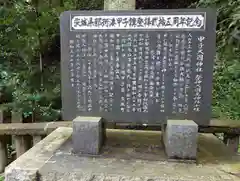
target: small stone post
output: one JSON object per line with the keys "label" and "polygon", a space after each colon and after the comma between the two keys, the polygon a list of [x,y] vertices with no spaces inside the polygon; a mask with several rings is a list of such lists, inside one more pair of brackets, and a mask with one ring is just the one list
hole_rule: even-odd
{"label": "small stone post", "polygon": [[5,171],[4,170],[7,164],[8,160],[7,157],[8,159],[7,150],[7,145],[6,138],[5,136],[1,136],[0,139],[0,171],[1,173]]}
{"label": "small stone post", "polygon": [[165,151],[169,159],[181,159],[192,160],[196,160],[197,154],[197,150],[198,130],[198,126],[194,121],[190,120],[167,120],[167,125],[163,126],[162,125],[163,142],[165,147]]}
{"label": "small stone post", "polygon": [[136,2],[136,0],[104,0],[104,10],[135,10]]}
{"label": "small stone post", "polygon": [[[14,135],[13,138],[15,141],[15,146],[17,157],[16,155],[17,159],[19,157],[31,148],[31,136],[29,135]],[[22,113],[21,111],[12,111],[12,123],[21,123],[23,122],[23,118]]]}
{"label": "small stone post", "polygon": [[26,136],[15,136],[15,144],[16,148],[17,158],[19,157],[27,151],[28,151],[29,147],[28,140]]}
{"label": "small stone post", "polygon": [[101,147],[104,141],[105,133],[105,129],[103,126],[103,119],[100,117],[81,117],[79,116],[73,120],[73,132],[72,136],[73,146],[73,151],[76,153],[85,154],[96,155],[100,153]]}
{"label": "small stone post", "polygon": [[23,122],[23,118],[22,113],[21,111],[12,111],[11,114],[12,112],[11,117],[11,123],[22,123]]}
{"label": "small stone post", "polygon": [[[0,136],[0,173],[4,172],[4,170],[8,162],[8,156],[7,147],[8,143],[10,146],[11,142],[11,137],[7,135],[3,135],[5,136]],[[7,123],[6,117],[5,114],[6,112],[2,110],[0,110],[0,123]]]}
{"label": "small stone post", "polygon": [[0,110],[0,123],[4,123],[4,111],[2,110]]}

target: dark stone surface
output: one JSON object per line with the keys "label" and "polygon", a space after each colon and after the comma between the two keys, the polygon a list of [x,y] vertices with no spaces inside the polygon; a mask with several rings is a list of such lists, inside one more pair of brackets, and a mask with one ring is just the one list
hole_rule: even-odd
{"label": "dark stone surface", "polygon": [[77,118],[73,120],[73,133],[72,137],[73,145],[73,149],[74,153],[86,154],[90,154],[95,155],[99,154],[100,150],[104,140],[103,141],[105,129],[104,131],[103,128],[102,119],[97,117],[96,118],[88,117],[77,117]]}
{"label": "dark stone surface", "polygon": [[190,119],[201,125],[208,125],[211,114],[212,74],[213,61],[215,53],[215,37],[216,13],[209,9],[180,9],[176,10],[159,10],[137,11],[108,12],[98,11],[74,11],[64,12],[60,17],[61,37],[61,67],[63,120],[71,120],[78,116],[95,116],[117,121],[126,122],[158,123],[162,123],[169,119]]}
{"label": "dark stone surface", "polygon": [[165,128],[163,132],[163,140],[165,147],[165,151],[169,159],[184,159],[195,160],[197,156],[197,148],[198,130],[198,126],[195,122],[188,120],[168,120]]}

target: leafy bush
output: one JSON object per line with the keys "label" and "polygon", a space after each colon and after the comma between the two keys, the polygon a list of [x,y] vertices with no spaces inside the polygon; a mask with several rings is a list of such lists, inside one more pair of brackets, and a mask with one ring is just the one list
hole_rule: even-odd
{"label": "leafy bush", "polygon": [[60,119],[61,98],[60,97],[60,60],[56,53],[51,55],[55,48],[57,50],[57,54],[60,54],[59,46],[61,46],[55,42],[59,42],[59,17],[60,13],[67,10],[84,9],[81,7],[89,7],[89,9],[96,9],[102,6],[102,1],[84,1],[80,0],[76,1],[64,1],[56,2],[56,0],[48,0],[43,3],[37,0],[16,0],[9,4],[6,4],[0,8],[0,66],[1,70],[0,77],[0,90],[4,96],[0,101],[5,103],[0,107],[3,109],[19,110],[23,112],[25,117],[31,116],[33,121],[42,120],[55,120]]}
{"label": "leafy bush", "polygon": [[1,46],[1,85],[2,89],[5,89],[4,94],[11,92],[11,101],[6,104],[3,104],[4,107],[16,110],[22,109],[25,116],[31,115],[35,117],[34,119],[40,115],[47,119],[47,114],[52,113],[59,114],[59,111],[53,109],[54,100],[59,97],[60,90],[59,85],[59,67],[58,69],[59,60],[51,60],[51,65],[47,67],[42,54],[45,50],[46,45],[53,41],[54,38],[58,32],[58,18],[60,13],[65,10],[63,7],[50,8],[49,4],[41,5],[41,7],[34,3],[31,5],[23,1],[17,1],[10,7],[2,7],[0,11],[1,17],[0,21],[2,25],[0,30]]}
{"label": "leafy bush", "polygon": [[217,36],[217,53],[215,61],[214,72],[214,77],[213,100],[213,112],[215,117],[219,117],[229,119],[240,119],[240,37],[233,36],[240,32],[240,1],[236,0],[200,0],[197,4],[196,2],[197,7],[209,7],[216,8],[218,13]]}

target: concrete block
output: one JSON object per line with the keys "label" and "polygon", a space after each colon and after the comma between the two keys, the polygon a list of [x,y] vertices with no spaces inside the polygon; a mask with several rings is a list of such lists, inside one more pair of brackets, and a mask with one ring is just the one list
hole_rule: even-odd
{"label": "concrete block", "polygon": [[167,123],[166,127],[164,127],[163,132],[163,140],[165,147],[165,151],[169,159],[180,159],[195,160],[197,155],[197,144],[198,130],[198,126],[194,121],[188,120],[168,120]]}
{"label": "concrete block", "polygon": [[77,118],[73,120],[73,133],[72,137],[73,145],[73,151],[76,153],[86,154],[95,155],[99,154],[101,147],[104,142],[105,129],[103,119],[99,117],[77,117]]}
{"label": "concrete block", "polygon": [[39,180],[38,175],[39,177],[38,171],[39,171],[41,167],[43,167],[52,156],[55,151],[71,137],[72,133],[72,128],[69,128],[59,127],[40,142],[33,147],[22,155],[17,159],[5,168],[5,181],[34,181]]}

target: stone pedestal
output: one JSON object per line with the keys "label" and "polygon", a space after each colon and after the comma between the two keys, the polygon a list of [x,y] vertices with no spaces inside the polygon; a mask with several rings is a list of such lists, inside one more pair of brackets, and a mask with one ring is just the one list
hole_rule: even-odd
{"label": "stone pedestal", "polygon": [[188,120],[168,120],[166,125],[162,127],[163,140],[165,147],[165,151],[169,159],[180,159],[195,160],[197,155],[197,146],[198,130],[198,126],[194,121]]}
{"label": "stone pedestal", "polygon": [[73,132],[72,136],[73,146],[73,151],[76,153],[86,154],[95,155],[99,154],[101,147],[104,142],[105,134],[105,128],[103,119],[99,117],[77,117],[77,118],[73,120]]}

